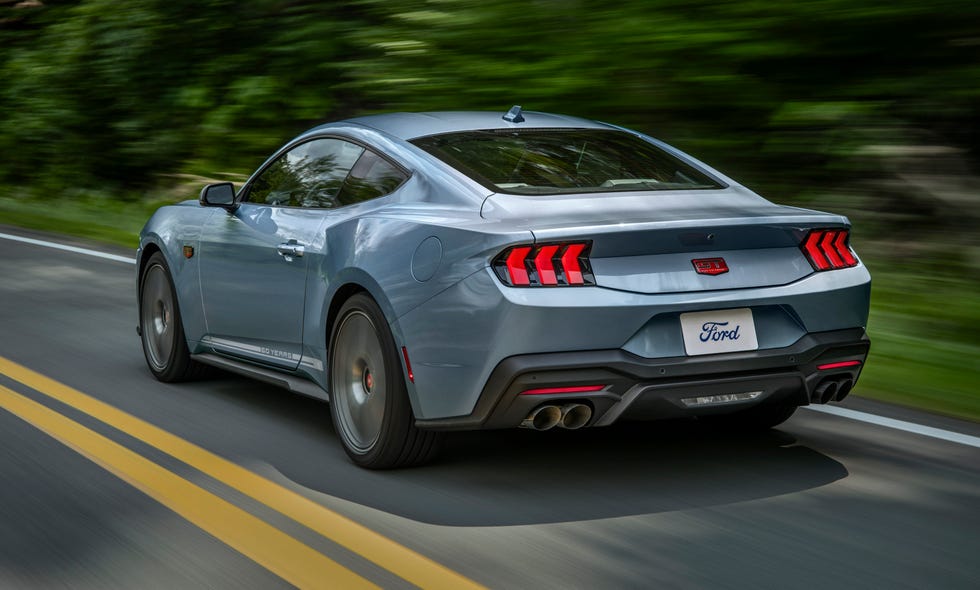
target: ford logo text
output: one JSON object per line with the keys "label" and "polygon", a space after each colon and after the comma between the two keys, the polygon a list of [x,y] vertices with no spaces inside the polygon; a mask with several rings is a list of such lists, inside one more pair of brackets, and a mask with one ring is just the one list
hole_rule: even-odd
{"label": "ford logo text", "polygon": [[730,322],[705,322],[702,326],[702,331],[698,338],[703,342],[714,341],[716,342],[729,340],[734,341],[739,339],[739,333],[740,325],[737,325],[731,330],[726,329]]}

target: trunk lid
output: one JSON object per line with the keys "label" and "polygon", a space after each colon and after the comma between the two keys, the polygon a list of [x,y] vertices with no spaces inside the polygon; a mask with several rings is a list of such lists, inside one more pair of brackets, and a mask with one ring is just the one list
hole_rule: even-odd
{"label": "trunk lid", "polygon": [[[799,246],[809,228],[849,227],[847,219],[842,216],[774,204],[737,185],[722,190],[622,193],[544,196],[491,195],[485,200],[481,213],[485,218],[509,223],[532,232],[536,243],[562,242],[587,240],[593,242],[589,258],[597,284],[602,287],[647,294],[761,287],[788,284],[814,272]],[[698,274],[693,260],[723,258],[729,270],[720,275]]]}

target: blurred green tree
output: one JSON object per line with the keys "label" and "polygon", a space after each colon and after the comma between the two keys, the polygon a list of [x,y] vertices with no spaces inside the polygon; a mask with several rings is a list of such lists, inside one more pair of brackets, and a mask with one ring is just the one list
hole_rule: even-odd
{"label": "blurred green tree", "polygon": [[[977,218],[976,199],[965,198],[980,151],[976,125],[980,108],[980,2],[944,0],[927,4],[910,0],[821,0],[775,4],[753,0],[624,0],[614,5],[593,0],[356,0],[334,4],[302,0],[135,0],[123,3],[102,0],[0,2],[0,104],[6,115],[0,122],[0,181],[46,187],[85,186],[130,196],[159,182],[159,174],[186,172],[210,175],[249,172],[281,141],[316,122],[356,114],[389,110],[506,109],[510,104],[601,119],[639,128],[694,153],[776,200],[805,203],[813,199],[856,215],[871,208],[893,210],[896,214],[878,219],[880,231],[906,222],[909,211],[938,231]],[[963,183],[932,182],[939,152],[948,181],[951,165]]]}

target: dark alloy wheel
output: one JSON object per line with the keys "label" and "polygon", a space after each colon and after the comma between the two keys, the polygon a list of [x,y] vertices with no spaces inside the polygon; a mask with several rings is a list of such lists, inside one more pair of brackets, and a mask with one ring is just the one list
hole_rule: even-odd
{"label": "dark alloy wheel", "polygon": [[177,382],[196,378],[205,371],[205,367],[191,359],[185,337],[175,291],[168,266],[162,253],[156,252],[149,259],[140,279],[140,299],[139,322],[142,345],[148,367],[157,379],[164,382]]}
{"label": "dark alloy wheel", "polygon": [[383,469],[422,464],[431,459],[436,453],[443,438],[443,433],[421,430],[415,427],[400,360],[391,332],[378,305],[367,294],[356,294],[345,302],[334,325],[329,346],[330,392],[330,407],[335,428],[348,455],[358,465],[374,469]]}

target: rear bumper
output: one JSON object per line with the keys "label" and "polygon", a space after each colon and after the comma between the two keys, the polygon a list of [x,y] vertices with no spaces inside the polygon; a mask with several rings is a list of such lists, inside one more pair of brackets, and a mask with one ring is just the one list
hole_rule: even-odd
{"label": "rear bumper", "polygon": [[[871,344],[863,328],[849,329],[807,334],[792,345],[782,348],[696,357],[644,358],[619,349],[511,356],[497,365],[484,386],[473,412],[467,416],[417,421],[418,427],[445,430],[472,430],[516,427],[535,408],[542,405],[575,402],[588,404],[594,410],[587,426],[605,426],[622,419],[662,419],[733,412],[757,404],[782,401],[805,405],[819,397],[818,390],[823,383],[850,384],[834,392],[831,399],[842,400],[857,380]],[[752,400],[697,405],[682,400],[703,396],[715,396],[758,391]],[[528,395],[523,392],[550,388],[603,385],[600,391],[581,393],[551,393]],[[818,367],[848,361],[860,361],[857,365],[820,369]]]}
{"label": "rear bumper", "polygon": [[[465,419],[474,414],[494,371],[510,358],[541,355],[594,354],[599,356],[566,363],[570,367],[607,367],[609,363],[659,367],[688,364],[680,319],[682,313],[740,308],[752,308],[760,355],[766,358],[797,345],[806,335],[861,328],[867,325],[871,278],[863,266],[830,272],[815,273],[788,285],[749,289],[653,294],[638,294],[599,287],[520,289],[503,286],[490,269],[474,274],[402,316],[391,325],[398,345],[407,347],[414,372],[414,382],[405,380],[416,418],[427,421],[454,418]],[[711,355],[712,361],[729,357]]]}

